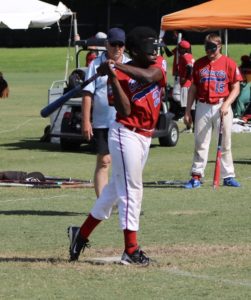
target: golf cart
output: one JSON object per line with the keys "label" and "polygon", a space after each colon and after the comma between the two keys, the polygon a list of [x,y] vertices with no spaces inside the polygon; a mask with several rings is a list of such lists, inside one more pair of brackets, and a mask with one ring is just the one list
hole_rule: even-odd
{"label": "golf cart", "polygon": [[[60,144],[62,150],[74,151],[79,149],[81,145],[88,143],[81,134],[81,108],[82,98],[80,93],[69,100],[61,107],[50,116],[51,125],[46,127],[47,133],[45,132],[50,139],[50,142]],[[166,93],[165,100],[162,102],[162,106],[158,122],[155,130],[153,134],[153,138],[158,138],[160,146],[167,146],[172,147],[177,144],[179,137],[179,131],[176,122],[173,120],[174,114],[168,110],[168,93]],[[48,103],[51,103],[60,97],[72,88],[73,88],[75,83],[77,84],[71,76],[75,72],[73,72],[67,81],[63,80],[53,82],[49,90]],[[92,38],[87,40],[80,40],[76,42],[79,49],[76,53],[76,71],[85,72],[85,69],[79,67],[79,58],[81,53],[93,47],[97,50],[100,51],[104,50],[104,39],[96,39]]]}

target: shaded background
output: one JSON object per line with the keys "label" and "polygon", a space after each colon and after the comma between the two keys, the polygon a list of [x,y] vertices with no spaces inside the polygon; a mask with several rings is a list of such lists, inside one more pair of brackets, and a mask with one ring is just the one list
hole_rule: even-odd
{"label": "shaded background", "polygon": [[[94,35],[99,31],[107,32],[108,27],[121,27],[127,32],[136,26],[143,25],[152,26],[158,33],[160,28],[161,17],[166,14],[206,2],[207,0],[141,0],[61,0],[65,5],[73,11],[77,13],[78,29],[81,39],[85,39]],[[60,30],[56,24],[49,29],[42,30],[38,29],[18,30],[0,29],[1,36],[0,43],[0,47],[21,47],[64,46],[68,44],[69,39],[72,39],[73,35],[71,31],[71,17],[60,22]],[[229,43],[249,43],[251,35],[249,30],[229,30]],[[205,33],[192,32],[185,32],[184,37],[194,44],[203,43]],[[44,0],[47,2],[56,5],[58,4],[58,0]],[[170,31],[169,39],[169,43],[173,45],[172,34]]]}

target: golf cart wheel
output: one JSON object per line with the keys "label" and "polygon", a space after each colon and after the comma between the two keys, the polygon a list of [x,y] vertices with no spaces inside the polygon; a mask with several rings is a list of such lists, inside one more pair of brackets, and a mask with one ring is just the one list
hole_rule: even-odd
{"label": "golf cart wheel", "polygon": [[160,146],[164,146],[173,147],[177,144],[179,137],[179,130],[177,125],[175,121],[171,121],[168,128],[167,135],[163,137],[159,137],[159,142]]}
{"label": "golf cart wheel", "polygon": [[[75,140],[70,138],[65,138],[61,137],[60,140],[60,144],[61,150],[66,151],[74,151],[79,150],[81,143],[81,142]],[[66,133],[71,133],[71,129],[69,126],[68,120],[63,118],[62,120],[61,127],[61,132]]]}

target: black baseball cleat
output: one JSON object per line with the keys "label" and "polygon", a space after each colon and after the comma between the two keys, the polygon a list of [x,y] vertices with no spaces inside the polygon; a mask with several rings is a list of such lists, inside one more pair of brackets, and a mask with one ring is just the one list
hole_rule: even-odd
{"label": "black baseball cleat", "polygon": [[68,227],[68,235],[70,242],[69,252],[70,256],[70,261],[74,261],[78,260],[81,251],[82,249],[82,253],[86,247],[88,248],[91,246],[88,244],[89,240],[87,239],[83,239],[80,235],[80,227],[73,226],[69,226],[71,227]]}
{"label": "black baseball cleat", "polygon": [[150,263],[150,258],[145,255],[145,252],[144,252],[139,248],[136,250],[130,255],[125,252],[123,254],[121,258],[121,264],[128,265],[133,264],[131,265],[148,266]]}

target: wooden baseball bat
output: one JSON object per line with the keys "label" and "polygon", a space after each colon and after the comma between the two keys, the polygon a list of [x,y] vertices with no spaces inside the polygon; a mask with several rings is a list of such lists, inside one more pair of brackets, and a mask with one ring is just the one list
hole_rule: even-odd
{"label": "wooden baseball bat", "polygon": [[221,165],[222,147],[222,143],[223,127],[223,118],[221,115],[220,124],[219,133],[217,149],[216,158],[214,174],[213,183],[213,188],[215,189],[219,187],[220,183],[220,179]]}
{"label": "wooden baseball bat", "polygon": [[65,183],[61,185],[60,184],[60,188],[64,189],[81,188],[93,188],[94,186],[94,184],[92,183],[83,183],[79,182],[81,183],[75,183],[75,184],[73,183],[69,184]]}
{"label": "wooden baseball bat", "polygon": [[47,117],[60,107],[65,103],[71,98],[73,97],[79,92],[86,86],[100,76],[99,74],[94,74],[94,75],[85,81],[81,84],[77,85],[76,87],[72,89],[68,92],[63,95],[59,98],[43,108],[40,112],[40,114],[43,118]]}

